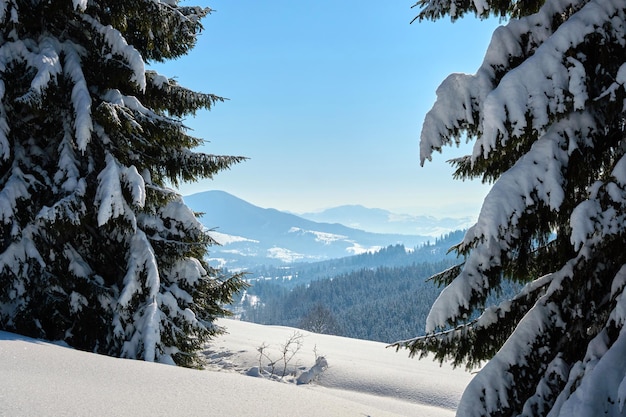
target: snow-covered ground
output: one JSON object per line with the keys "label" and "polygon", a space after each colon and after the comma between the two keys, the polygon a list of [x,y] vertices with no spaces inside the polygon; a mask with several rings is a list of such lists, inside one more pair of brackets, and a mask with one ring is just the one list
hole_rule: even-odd
{"label": "snow-covered ground", "polygon": [[[381,343],[316,334],[279,326],[265,326],[225,319],[218,322],[230,332],[214,340],[205,352],[209,363],[206,370],[193,370],[139,361],[112,358],[78,351],[0,331],[0,416],[286,416],[312,417],[317,416],[407,416],[438,417],[454,415],[454,409],[471,375],[463,370],[440,366],[429,359],[423,360],[409,359],[405,351],[397,353]],[[278,381],[259,375],[259,347],[264,346],[267,358],[282,359],[281,347],[294,335],[301,335],[301,346],[288,365],[299,374],[308,370],[315,364],[315,357],[324,356],[329,366],[312,384],[296,384],[296,376],[287,376]],[[265,359],[261,363],[264,368],[269,360]]]}

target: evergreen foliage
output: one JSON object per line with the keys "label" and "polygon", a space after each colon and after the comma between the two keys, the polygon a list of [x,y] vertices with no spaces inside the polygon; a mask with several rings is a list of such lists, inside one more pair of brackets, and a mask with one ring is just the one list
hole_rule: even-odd
{"label": "evergreen foliage", "polygon": [[[493,13],[514,18],[495,31],[483,63],[475,75],[452,74],[437,91],[437,101],[425,120],[421,138],[422,164],[436,150],[461,140],[464,134],[475,140],[472,154],[454,161],[457,178],[480,178],[493,183],[477,221],[456,249],[467,260],[453,272],[440,277],[447,285],[431,309],[426,324],[427,335],[395,344],[409,349],[412,355],[434,352],[436,358],[473,367],[488,360],[467,388],[456,413],[461,416],[622,416],[626,400],[626,330],[626,155],[625,127],[626,72],[626,3],[622,0],[547,0],[539,2],[475,0],[422,0],[420,18],[436,19],[448,13],[453,19],[471,11],[481,16]],[[516,296],[485,309],[485,299],[507,281],[526,283]],[[478,318],[472,315],[475,310],[483,312]]]}
{"label": "evergreen foliage", "polygon": [[297,327],[314,332],[387,342],[409,337],[423,329],[430,305],[436,299],[438,292],[437,286],[426,279],[437,271],[452,264],[451,259],[432,263],[426,262],[407,266],[367,268],[360,269],[330,277],[316,280],[290,288],[277,282],[262,280],[252,282],[247,292],[249,296],[254,295],[258,303],[251,305],[244,305],[242,319],[256,323]]}
{"label": "evergreen foliage", "polygon": [[177,1],[136,1],[39,0],[31,2],[2,1],[0,18],[0,329],[52,340],[64,340],[73,347],[110,355],[193,366],[198,362],[195,352],[205,340],[221,330],[211,322],[227,312],[222,307],[243,284],[239,276],[222,276],[203,260],[213,242],[181,199],[168,185],[206,178],[244,159],[240,157],[210,155],[191,151],[203,141],[188,134],[181,117],[212,106],[223,98],[184,89],[171,79],[145,69],[145,62],[178,58],[192,48],[201,29],[200,19],[210,12],[209,8],[180,7]]}
{"label": "evergreen foliage", "polygon": [[404,244],[398,244],[390,245],[374,252],[369,252],[340,258],[314,262],[301,262],[274,266],[262,265],[252,268],[249,275],[250,279],[267,279],[280,280],[283,287],[294,287],[315,280],[328,278],[366,268],[409,266],[415,264],[437,262],[446,259],[457,260],[457,255],[449,251],[450,246],[460,242],[465,232],[460,230],[448,233],[440,237],[416,247],[407,249]]}
{"label": "evergreen foliage", "polygon": [[271,267],[261,267],[249,272],[248,279],[251,285],[234,308],[240,310],[242,319],[256,323],[297,327],[316,332],[387,342],[409,337],[422,330],[429,307],[437,296],[437,286],[425,280],[437,271],[455,264],[458,260],[456,254],[448,252],[448,248],[462,239],[464,231],[454,231],[407,251],[403,244],[390,245],[375,252],[313,263],[299,263],[287,265],[281,268]]}

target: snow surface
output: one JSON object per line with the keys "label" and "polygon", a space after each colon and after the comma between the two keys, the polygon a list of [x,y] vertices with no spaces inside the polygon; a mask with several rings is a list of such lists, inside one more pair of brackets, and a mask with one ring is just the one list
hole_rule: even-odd
{"label": "snow surface", "polygon": [[259,364],[257,348],[265,343],[269,356],[278,358],[280,346],[297,330],[284,327],[258,325],[239,321],[222,319],[217,324],[227,327],[229,333],[215,339],[205,351],[209,363],[206,370],[191,370],[178,367],[133,360],[112,358],[76,350],[0,331],[0,415],[23,416],[195,416],[342,416],[400,416],[413,415],[427,417],[452,416],[461,394],[472,377],[469,373],[427,360],[408,359],[406,351],[396,352],[381,343],[303,332],[303,345],[292,361],[304,373],[315,364],[315,354],[325,356],[329,367],[310,385],[298,385],[287,378],[280,382],[244,374]]}
{"label": "snow surface", "polygon": [[293,251],[286,248],[274,247],[267,250],[267,257],[277,259],[283,262],[288,263],[296,262],[305,259],[307,256],[304,254]]}
{"label": "snow surface", "polygon": [[232,243],[241,242],[246,242],[259,243],[259,240],[250,239],[245,237],[223,233],[212,230],[205,229],[214,240],[220,245],[227,245]]}
{"label": "snow surface", "polygon": [[297,227],[291,227],[288,233],[298,233],[303,235],[307,234],[311,234],[315,237],[315,241],[323,243],[327,245],[333,243],[331,242],[339,241],[347,239],[347,236],[324,232],[315,231],[302,229]]}

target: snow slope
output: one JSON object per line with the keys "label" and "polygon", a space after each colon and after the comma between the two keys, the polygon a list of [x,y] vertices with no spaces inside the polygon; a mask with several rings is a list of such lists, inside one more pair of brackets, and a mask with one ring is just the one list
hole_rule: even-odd
{"label": "snow slope", "polygon": [[281,346],[296,330],[284,327],[264,326],[232,320],[220,320],[219,324],[227,327],[229,333],[214,340],[206,351],[208,361],[207,370],[193,370],[139,361],[119,359],[83,352],[0,331],[0,416],[294,416],[304,417],[323,416],[396,416],[417,415],[427,417],[451,416],[463,390],[472,376],[464,371],[441,367],[433,361],[409,359],[405,352],[396,353],[381,343],[301,332],[303,345],[291,362],[302,372],[314,364],[316,354],[326,356],[329,367],[313,384],[297,385],[290,376],[277,383],[265,377],[248,376],[259,364],[258,347],[265,344],[268,356],[278,359]]}

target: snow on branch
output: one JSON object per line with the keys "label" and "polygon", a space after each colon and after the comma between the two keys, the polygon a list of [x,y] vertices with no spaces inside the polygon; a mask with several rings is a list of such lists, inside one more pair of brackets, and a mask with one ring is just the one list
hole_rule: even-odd
{"label": "snow on branch", "polygon": [[98,209],[98,226],[102,226],[107,223],[110,219],[116,218],[126,213],[126,204],[122,192],[122,188],[120,180],[120,168],[116,159],[111,154],[107,153],[106,158],[106,167],[98,174],[98,186],[94,203]]}
{"label": "snow on branch", "polygon": [[3,80],[0,80],[0,156],[3,160],[7,161],[10,157],[11,148],[8,140],[8,136],[10,128],[7,122],[6,116],[6,112],[5,107],[3,101],[6,90],[5,84]]}
{"label": "snow on branch", "polygon": [[[482,132],[474,147],[473,158],[487,158],[489,153],[512,137],[520,137],[528,130],[543,133],[555,117],[569,111],[582,108],[588,97],[584,82],[580,81],[585,77],[583,65],[572,58],[566,58],[567,51],[584,43],[586,37],[595,33],[597,28],[608,22],[619,6],[616,3],[605,9],[596,1],[587,4],[577,13],[556,29],[556,31],[537,48],[534,54],[517,67],[506,74],[495,89],[486,98],[482,108],[483,119]],[[552,8],[546,7],[539,12],[539,16]]]}
{"label": "snow on branch", "polygon": [[76,184],[75,188],[71,194],[57,201],[51,206],[44,206],[37,214],[37,219],[53,223],[60,220],[67,222],[74,225],[80,225],[87,210],[87,208],[82,198],[85,194],[87,185],[84,179],[80,179]]}
{"label": "snow on branch", "polygon": [[74,127],[75,129],[76,141],[79,151],[85,151],[91,137],[91,133],[94,129],[91,114],[92,99],[90,95],[82,68],[81,55],[79,51],[80,47],[70,42],[65,42],[63,50],[65,54],[64,71],[69,77],[74,84],[71,95],[71,99],[75,114]]}
{"label": "snow on branch", "polygon": [[161,282],[156,255],[145,234],[142,230],[137,229],[130,241],[129,256],[126,274],[124,278],[123,287],[118,300],[122,316],[126,316],[128,312],[124,310],[129,306],[133,298],[143,296],[143,300],[132,318],[132,324],[128,324],[130,330],[124,333],[130,337],[124,344],[124,357],[136,358],[142,347],[145,361],[155,361],[157,357],[157,346],[160,342],[160,319],[161,312],[159,307],[158,296],[160,290]]}
{"label": "snow on branch", "polygon": [[[559,275],[547,274],[527,284],[511,299],[506,299],[498,304],[485,309],[480,316],[468,323],[436,333],[397,342],[391,345],[397,349],[408,348],[411,356],[421,351],[421,357],[426,357],[426,351],[435,351],[435,358],[441,362],[450,361],[454,367],[465,363],[468,370],[481,365],[481,361],[488,361],[506,340],[506,338],[522,318],[545,293],[553,281]],[[488,337],[489,343],[476,343],[477,340],[484,340]]]}
{"label": "snow on branch", "polygon": [[615,81],[596,99],[600,99],[609,95],[611,101],[614,101],[616,92],[619,88],[626,88],[626,62],[620,66],[615,77]]}
{"label": "snow on branch", "polygon": [[[16,61],[24,61],[30,53],[23,41],[16,41],[14,42],[7,42],[0,46],[0,71],[5,71],[9,63]],[[8,160],[11,155],[11,146],[9,145],[8,136],[10,129],[6,117],[6,113],[3,101],[6,90],[6,86],[3,80],[0,80],[0,154],[3,160]]]}
{"label": "snow on branch", "polygon": [[[186,257],[176,262],[168,273],[169,280],[175,282],[182,281],[186,287],[191,287],[196,286],[199,281],[209,275],[198,259],[190,257]],[[192,300],[188,293],[173,291],[176,296],[188,303],[192,303]],[[177,284],[172,284],[177,288],[178,288]]]}
{"label": "snow on branch", "polygon": [[[33,232],[34,226],[31,225],[22,230],[21,237],[12,241],[9,245],[0,255],[0,271],[11,271],[17,277],[25,276],[24,272],[29,272],[29,260],[33,261],[43,269],[46,265],[33,240]],[[13,288],[16,292],[14,296],[9,294],[10,298],[22,297],[24,293],[18,294],[20,291],[25,292],[26,288]]]}
{"label": "snow on branch", "polygon": [[145,182],[144,178],[140,175],[135,166],[131,166],[129,167],[124,167],[121,173],[127,189],[130,191],[132,198],[132,204],[138,207],[144,207],[145,203],[146,195]]}
{"label": "snow on branch", "polygon": [[[0,71],[6,71],[8,65],[13,62],[25,61],[30,53],[29,49],[24,41],[18,40],[11,42],[6,42],[0,46]],[[28,44],[32,46],[32,42]]]}
{"label": "snow on branch", "polygon": [[[597,245],[601,244],[606,237],[619,235],[626,231],[626,190],[613,182],[603,183],[598,180],[590,189],[590,197],[574,208],[570,217],[571,231],[570,241],[576,250],[584,250],[584,253],[591,255],[590,249]],[[608,198],[610,204],[605,204]]]}
{"label": "snow on branch", "polygon": [[162,208],[161,213],[162,218],[166,218],[175,219],[184,229],[201,230],[204,228],[201,222],[197,218],[192,210],[186,205],[181,197],[177,196],[175,199],[169,202]]}
{"label": "snow on branch", "polygon": [[[599,414],[599,410],[607,410],[608,403],[617,404],[619,415],[623,413],[626,402],[626,363],[623,359],[626,348],[626,332],[623,327],[626,316],[626,294],[623,289],[626,281],[626,265],[623,265],[613,279],[612,295],[617,295],[615,305],[611,312],[605,327],[588,343],[584,359],[576,363],[571,367],[567,381],[556,400],[550,415],[574,417]],[[621,329],[616,339],[613,343],[606,330],[612,327]]]}
{"label": "snow on branch", "polygon": [[[33,101],[37,102],[48,87],[61,74],[67,74],[74,85],[72,92],[72,101],[76,114],[75,124],[77,144],[83,152],[93,129],[91,118],[91,100],[82,71],[81,64],[76,45],[69,43],[60,44],[57,39],[50,37],[42,37],[38,44],[24,41],[7,42],[0,47],[0,70],[4,70],[13,62],[23,62],[35,70],[35,75],[31,81],[29,91],[18,99],[25,102]],[[7,138],[9,127],[6,120],[4,107],[1,102],[5,92],[5,85],[1,81],[0,88],[0,154],[5,161],[10,156],[10,148]],[[61,54],[66,58],[62,60]]]}
{"label": "snow on branch", "polygon": [[13,166],[9,179],[5,182],[4,186],[0,192],[0,221],[5,224],[10,224],[14,222],[15,211],[19,200],[28,200],[31,196],[29,189],[36,180],[32,175],[25,174],[18,166]]}
{"label": "snow on branch", "polygon": [[480,70],[477,75],[473,76],[465,74],[453,74],[447,77],[441,85],[436,89],[437,99],[433,107],[426,115],[422,129],[420,143],[420,161],[422,166],[426,159],[431,160],[433,151],[452,144],[451,138],[455,138],[455,143],[459,143],[459,138],[462,130],[473,130],[470,126],[477,125],[473,115],[477,111],[476,103],[482,100],[484,95],[493,88],[493,82],[488,74]]}
{"label": "snow on branch", "polygon": [[615,322],[616,326],[624,328],[623,327],[626,322],[626,265],[623,265],[614,278],[612,282],[611,297],[616,300],[616,304],[609,317],[609,321]]}
{"label": "snow on branch", "polygon": [[5,20],[7,11],[9,7],[9,3],[12,3],[11,6],[15,7],[14,3],[10,0],[1,0],[0,3],[0,21],[4,21]]}
{"label": "snow on branch", "polygon": [[144,178],[139,174],[135,166],[127,167],[122,165],[109,153],[106,154],[106,167],[102,170],[98,176],[98,187],[95,199],[95,203],[98,208],[98,225],[101,226],[105,224],[110,220],[124,215],[128,215],[134,228],[136,228],[136,221],[133,213],[125,199],[123,192],[123,186],[129,191],[132,199],[131,204],[137,207],[143,207],[145,203],[146,193],[146,187]]}
{"label": "snow on branch", "polygon": [[63,138],[57,149],[59,156],[58,169],[54,176],[54,180],[56,184],[61,184],[61,189],[67,192],[74,192],[78,185],[80,174],[74,149],[72,142],[71,129],[66,124],[65,129],[65,133]]}
{"label": "snow on branch", "polygon": [[66,121],[64,125],[65,132],[63,138],[57,148],[58,154],[58,169],[53,177],[55,185],[68,194],[57,200],[50,206],[43,206],[37,215],[38,219],[52,223],[62,219],[62,220],[78,226],[87,210],[83,198],[86,194],[87,184],[85,178],[81,178],[73,144],[72,130]]}
{"label": "snow on branch", "polygon": [[[179,122],[168,118],[159,114],[143,105],[137,97],[125,95],[116,89],[111,89],[104,94],[102,98],[105,101],[114,106],[123,107],[143,116],[153,121],[163,121],[169,124],[174,124],[183,125]],[[140,123],[134,122],[137,128],[142,129]]]}
{"label": "snow on branch", "polygon": [[79,278],[87,279],[91,277],[94,273],[94,272],[89,264],[70,243],[66,243],[64,246],[63,254],[68,261],[69,261],[68,270],[70,272],[75,276]]}
{"label": "snow on branch", "polygon": [[[543,133],[554,118],[572,110],[580,109],[589,98],[583,81],[586,75],[583,67],[574,57],[567,57],[566,52],[583,44],[587,37],[603,27],[622,6],[620,1],[591,1],[558,28],[551,28],[554,17],[575,6],[577,2],[551,0],[546,2],[537,14],[513,20],[505,26],[497,29],[490,44],[483,63],[476,75],[454,74],[444,81],[437,91],[437,101],[426,117],[421,136],[421,163],[430,158],[433,151],[451,143],[450,138],[459,138],[462,130],[478,137],[474,147],[472,159],[487,158],[492,151],[505,143],[512,137],[520,137],[528,131]],[[519,39],[527,39],[529,44],[539,45],[532,56],[526,57],[528,50]],[[509,68],[517,58],[524,58],[523,62],[515,68]],[[507,73],[498,81],[498,74],[508,69]],[[608,34],[616,38],[619,33]]]}
{"label": "snow on branch", "polygon": [[93,27],[96,31],[102,35],[105,42],[110,47],[113,54],[118,54],[126,59],[128,65],[133,73],[131,80],[137,84],[142,92],[146,87],[145,64],[141,54],[132,46],[128,44],[121,33],[110,25],[105,26],[89,15],[83,14],[82,19]]}
{"label": "snow on branch", "polygon": [[523,367],[528,369],[529,373],[528,380],[532,377],[538,378],[546,369],[536,369],[541,364],[543,351],[537,347],[551,344],[550,340],[557,340],[566,332],[565,323],[561,316],[562,306],[558,299],[558,294],[573,276],[573,270],[580,259],[573,259],[560,270],[543,278],[542,285],[549,281],[549,286],[545,294],[539,298],[518,324],[511,335],[497,353],[474,378],[465,390],[458,408],[459,415],[492,415],[502,410],[512,406],[511,391],[509,387],[519,387],[528,381],[514,380],[510,369],[514,367]]}
{"label": "snow on branch", "polygon": [[88,0],[72,0],[73,4],[75,10],[81,11],[85,11],[87,7]]}
{"label": "snow on branch", "polygon": [[513,231],[528,207],[541,203],[557,212],[564,200],[564,172],[567,168],[570,154],[590,133],[594,125],[593,119],[588,113],[578,112],[552,126],[545,135],[535,142],[528,153],[498,179],[486,197],[476,224],[467,231],[463,241],[459,246],[460,251],[476,245],[470,253],[461,272],[442,292],[435,302],[427,319],[426,332],[429,333],[446,326],[448,320],[459,318],[462,308],[468,309],[473,295],[486,296],[489,286],[485,273],[491,268],[501,265],[501,257],[507,253],[517,238]]}
{"label": "snow on branch", "polygon": [[609,178],[604,181],[596,181],[587,188],[587,198],[578,204],[573,210],[570,217],[571,232],[570,240],[576,251],[584,249],[585,253],[590,254],[590,249],[599,244],[609,236],[616,236],[626,232],[626,155],[623,155],[614,165]]}
{"label": "snow on branch", "polygon": [[51,81],[55,79],[62,71],[61,61],[59,56],[60,46],[57,40],[49,37],[45,37],[39,42],[38,52],[34,52],[27,55],[28,65],[36,69],[36,74],[31,83],[31,90],[39,95],[47,88]]}

